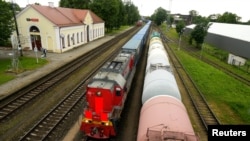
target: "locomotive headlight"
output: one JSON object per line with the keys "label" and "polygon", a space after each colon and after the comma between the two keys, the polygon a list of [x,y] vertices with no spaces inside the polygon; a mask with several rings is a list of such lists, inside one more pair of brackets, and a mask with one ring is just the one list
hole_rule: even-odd
{"label": "locomotive headlight", "polygon": [[101,92],[99,90],[96,94],[97,96],[101,96]]}
{"label": "locomotive headlight", "polygon": [[87,123],[91,123],[93,121],[86,119],[84,119],[84,122]]}
{"label": "locomotive headlight", "polygon": [[111,124],[108,122],[101,122],[101,124],[105,126],[109,126]]}

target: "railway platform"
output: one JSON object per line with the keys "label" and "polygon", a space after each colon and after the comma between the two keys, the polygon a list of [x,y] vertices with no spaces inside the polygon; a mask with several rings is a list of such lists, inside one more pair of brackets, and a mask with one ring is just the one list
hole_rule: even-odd
{"label": "railway platform", "polygon": [[[34,70],[28,71],[22,72],[24,73],[17,74],[16,78],[4,84],[0,85],[0,100],[9,95],[15,92],[28,85],[32,85],[33,82],[38,79],[42,77],[59,68],[65,64],[72,61],[82,55],[91,50],[108,41],[114,38],[119,34],[123,33],[121,32],[114,35],[106,35],[103,37],[99,39],[90,42],[81,46],[75,48],[66,52],[60,54],[47,52],[46,57],[47,58],[41,58],[41,52],[38,52],[36,55],[34,51],[28,50],[24,50],[22,55],[27,56],[34,57],[34,59],[42,59],[46,59],[50,62],[48,64],[42,67],[38,68]],[[11,59],[10,53],[13,51],[9,49],[3,49],[1,50],[0,51],[1,57],[8,57]],[[130,28],[126,29],[129,30]],[[125,32],[126,30],[122,31]]]}

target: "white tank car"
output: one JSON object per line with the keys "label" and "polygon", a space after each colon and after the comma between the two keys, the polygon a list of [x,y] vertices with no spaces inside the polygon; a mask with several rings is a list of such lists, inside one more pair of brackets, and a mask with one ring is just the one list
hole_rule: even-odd
{"label": "white tank car", "polygon": [[153,44],[157,43],[162,45],[163,44],[161,38],[159,37],[152,37],[150,40],[149,46],[151,46]]}
{"label": "white tank car", "polygon": [[168,71],[162,69],[158,69],[151,72],[147,72],[146,76],[145,76],[143,92],[142,97],[142,104],[149,99],[155,96],[162,95],[169,95],[181,100],[181,96],[176,82],[174,77],[172,73]]}
{"label": "white tank car", "polygon": [[148,58],[147,62],[146,71],[148,71],[151,65],[152,67],[156,65],[161,66],[165,68],[167,68],[168,71],[172,71],[170,69],[170,64],[168,58],[167,52],[163,49],[156,47],[155,48],[151,48],[150,52],[148,54]]}
{"label": "white tank car", "polygon": [[[178,88],[175,78],[171,71],[170,65],[167,54],[162,44],[158,44],[157,46],[152,46],[156,44],[152,44],[149,47],[147,64],[144,82],[144,87],[142,97],[142,103],[155,96],[160,95],[170,95],[177,98],[181,100],[181,95]],[[150,41],[151,44],[151,40],[152,41],[161,41],[159,37],[153,37]]]}

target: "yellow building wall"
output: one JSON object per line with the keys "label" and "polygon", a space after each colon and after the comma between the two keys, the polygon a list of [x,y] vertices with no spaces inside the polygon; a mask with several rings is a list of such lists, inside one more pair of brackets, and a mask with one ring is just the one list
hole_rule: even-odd
{"label": "yellow building wall", "polygon": [[[85,25],[78,25],[80,26],[66,27],[61,27],[59,30],[60,33],[59,34],[60,39],[58,39],[59,44],[60,43],[59,47],[60,46],[62,50],[60,51],[64,52],[76,47],[80,47],[80,45],[87,43],[84,32],[86,32],[85,27]],[[63,38],[65,39],[62,39]]]}
{"label": "yellow building wall", "polygon": [[[41,44],[43,48],[49,49],[48,51],[54,52],[54,48],[56,47],[55,38],[55,28],[54,30],[55,25],[46,18],[40,14],[40,13],[33,9],[34,8],[29,7],[29,8],[24,10],[19,13],[17,17],[17,21],[18,25],[19,33],[21,36],[21,40],[23,40],[22,45],[23,48],[27,48],[31,50],[32,49],[31,40],[31,35],[40,35],[41,39]],[[41,32],[37,33],[30,32],[30,28],[33,26],[36,26],[39,30]],[[38,19],[38,21],[27,21],[27,18],[34,19]]]}

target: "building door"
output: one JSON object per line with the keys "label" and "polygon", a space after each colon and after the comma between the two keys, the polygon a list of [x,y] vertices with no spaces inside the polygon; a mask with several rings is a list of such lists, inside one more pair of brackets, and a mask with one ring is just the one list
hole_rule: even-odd
{"label": "building door", "polygon": [[35,26],[31,26],[30,29],[30,35],[32,48],[33,51],[35,47],[40,51],[41,51],[41,47],[42,47],[41,41],[40,30]]}

